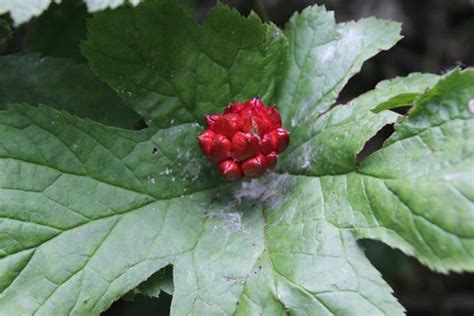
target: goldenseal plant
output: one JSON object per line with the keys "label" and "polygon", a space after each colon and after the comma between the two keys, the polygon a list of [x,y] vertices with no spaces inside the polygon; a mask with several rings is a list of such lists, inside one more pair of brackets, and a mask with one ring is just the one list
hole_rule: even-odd
{"label": "goldenseal plant", "polygon": [[[442,75],[416,73],[386,81],[346,104],[335,104],[340,91],[366,60],[400,41],[400,23],[370,18],[336,24],[333,13],[315,5],[293,15],[283,30],[251,13],[247,18],[220,3],[211,11],[203,24],[199,24],[174,0],[148,0],[138,5],[97,13],[88,22],[88,35],[81,48],[88,64],[31,54],[0,57],[0,315],[99,315],[115,301],[138,292],[157,297],[162,290],[172,294],[171,315],[404,315],[404,310],[378,271],[372,266],[357,240],[375,239],[414,257],[436,272],[474,272],[474,189],[473,185],[474,143],[474,69],[454,69]],[[381,128],[393,124],[394,132],[379,149],[362,159],[359,153]],[[391,109],[411,105],[408,115],[399,115]],[[140,119],[147,124],[145,129],[133,130]]]}

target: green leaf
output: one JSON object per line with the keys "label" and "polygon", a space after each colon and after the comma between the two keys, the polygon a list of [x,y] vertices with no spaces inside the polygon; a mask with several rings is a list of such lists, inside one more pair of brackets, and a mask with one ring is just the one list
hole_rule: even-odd
{"label": "green leaf", "polygon": [[79,0],[69,0],[58,4],[53,3],[45,13],[35,20],[32,27],[32,31],[28,33],[26,44],[27,44],[26,50],[29,52],[37,52],[44,56],[65,57],[70,57],[79,60],[83,60],[79,45],[81,40],[85,39],[86,35],[86,23],[87,11],[85,5]]}
{"label": "green leaf", "polygon": [[122,296],[122,299],[132,301],[134,300],[136,295],[140,294],[145,296],[158,298],[162,291],[170,295],[173,295],[174,288],[172,270],[169,266],[158,271],[145,281],[136,288]]}
{"label": "green leaf", "polygon": [[417,99],[407,118],[401,116],[395,125],[396,131],[380,151],[363,161],[359,172],[370,177],[363,180],[367,193],[367,200],[364,204],[383,216],[378,219],[381,227],[387,227],[393,231],[361,229],[358,233],[362,236],[379,239],[408,253],[414,255],[431,268],[444,272],[451,270],[458,271],[474,271],[474,181],[474,140],[468,136],[474,134],[473,111],[469,107],[474,95],[474,69],[464,71],[456,70],[445,76],[437,85]]}
{"label": "green leaf", "polygon": [[[1,148],[2,198],[1,203],[2,231],[9,233],[2,242],[3,257],[0,262],[2,291],[0,305],[1,313],[42,314],[63,314],[68,313],[97,314],[160,268],[171,263],[175,266],[173,313],[245,313],[246,309],[279,310],[288,309],[326,312],[330,310],[350,311],[356,305],[343,304],[348,298],[363,311],[400,312],[400,308],[389,294],[390,290],[365,258],[349,231],[340,231],[333,225],[321,219],[321,194],[313,195],[320,179],[278,176],[268,179],[269,183],[251,182],[240,185],[223,185],[212,176],[211,167],[198,151],[194,137],[199,131],[196,125],[187,124],[165,130],[133,132],[107,128],[41,107],[40,109],[18,106],[0,116]],[[308,266],[307,260],[316,260],[319,264]],[[262,301],[254,306],[253,296]],[[267,307],[265,297],[271,298]],[[32,174],[38,181],[31,181]]]}
{"label": "green leaf", "polygon": [[292,142],[287,151],[282,155],[279,170],[285,170],[294,174],[313,175],[321,176],[343,174],[356,170],[357,165],[356,156],[362,149],[367,140],[374,136],[381,128],[396,121],[399,115],[392,112],[387,112],[375,114],[369,110],[375,105],[384,103],[388,100],[411,93],[421,93],[436,83],[438,79],[437,75],[415,73],[405,78],[398,78],[388,81],[384,81],[378,84],[375,89],[353,100],[348,104],[336,107],[332,110],[320,116],[306,128],[296,128],[292,134]]}
{"label": "green leaf", "polygon": [[[474,162],[473,121],[474,69],[456,70],[442,77],[418,74],[385,82],[346,105],[337,106],[311,120],[301,120],[292,130],[292,146],[282,160],[278,170],[257,180],[225,184],[213,165],[201,155],[196,139],[203,127],[177,112],[176,125],[133,131],[109,127],[43,106],[14,105],[0,115],[0,314],[43,315],[98,315],[113,302],[138,287],[158,294],[156,274],[161,268],[173,269],[173,291],[172,314],[223,315],[229,314],[248,315],[313,314],[402,315],[403,309],[394,297],[390,288],[367,259],[356,240],[362,238],[378,239],[415,257],[432,268],[441,271],[474,271],[474,192],[472,173]],[[149,26],[150,34],[169,17],[158,14],[163,11],[182,22],[189,18],[172,14],[177,9],[168,3],[149,15],[141,9],[157,5],[151,2],[137,9],[102,15],[91,22],[128,19]],[[258,25],[250,34],[269,28],[252,17],[244,19],[220,5],[209,18],[205,27],[227,34],[235,18],[241,26]],[[406,93],[420,94],[407,118],[388,111],[375,114],[371,110],[374,106]],[[354,158],[367,141],[382,127],[395,121],[395,132],[382,148],[360,162]],[[138,88],[149,84],[149,70],[138,65],[145,76],[132,75]],[[129,40],[132,36],[121,40],[126,52],[142,47],[142,41]],[[113,57],[106,68],[110,71],[132,66]],[[88,40],[85,51],[98,53],[102,43]],[[175,67],[187,55],[178,51],[168,62]],[[216,66],[211,62],[202,64],[201,73],[210,74]],[[229,52],[225,49],[212,52],[218,61]],[[195,92],[196,85],[182,86],[184,95]],[[247,61],[238,59],[235,68],[247,69]],[[321,89],[330,92],[332,84],[323,82]],[[282,112],[286,121],[292,117],[289,108]],[[269,79],[267,97],[271,98],[273,89]],[[212,80],[201,88],[213,90]],[[108,73],[111,84],[120,80]],[[208,105],[200,104],[195,111],[205,110]],[[173,117],[159,114],[153,119]],[[270,61],[267,70],[277,65]]]}
{"label": "green leaf", "polygon": [[151,297],[158,297],[161,291],[162,291],[172,296],[174,290],[173,277],[172,271],[171,267],[166,267],[153,275],[147,280],[141,284],[137,289],[141,294]]}
{"label": "green leaf", "polygon": [[274,25],[264,25],[254,13],[247,18],[219,3],[210,13],[203,26],[199,25],[173,1],[147,1],[136,9],[124,8],[111,12],[104,12],[97,15],[90,21],[88,39],[83,46],[83,52],[94,70],[102,79],[108,83],[139,113],[147,120],[160,127],[167,127],[173,124],[201,121],[204,114],[220,112],[231,100],[243,100],[259,95],[267,101],[272,99],[275,86],[275,77],[280,70],[280,64],[286,41],[279,30]]}
{"label": "green leaf", "polygon": [[[46,10],[51,3],[60,3],[62,0],[23,0],[19,1],[13,0],[5,0],[0,3],[0,14],[10,12],[12,18],[15,24],[18,25],[26,22],[35,16],[39,16],[42,12]],[[141,0],[83,0],[87,4],[89,12],[93,12],[110,8],[115,8],[121,5],[125,2],[137,5]]]}
{"label": "green leaf", "polygon": [[382,111],[401,107],[405,106],[409,106],[413,105],[414,100],[421,94],[419,93],[406,93],[404,94],[400,94],[392,98],[381,104],[380,104],[375,108],[371,110],[376,113],[377,113]]}
{"label": "green leaf", "polygon": [[128,128],[133,128],[139,120],[138,116],[126,106],[120,98],[107,86],[98,80],[85,65],[77,64],[65,59],[53,58],[41,58],[36,54],[28,55],[13,55],[0,57],[0,105],[0,109],[6,109],[8,104],[19,103],[28,103],[34,105],[43,104],[53,104],[56,108],[64,110],[79,117],[88,118],[105,124]]}
{"label": "green leaf", "polygon": [[[215,182],[209,170],[202,168],[209,165],[198,152],[194,136],[199,131],[195,124],[184,125],[167,130],[134,132],[104,127],[94,123],[73,118],[68,115],[41,107],[37,109],[18,105],[0,115],[0,132],[2,136],[0,154],[2,232],[9,235],[2,235],[1,286],[0,311],[30,315],[38,308],[38,313],[62,314],[74,307],[68,298],[77,300],[77,311],[99,313],[113,301],[135,286],[175,256],[192,247],[200,228],[202,203],[208,203],[201,198]],[[38,303],[22,304],[19,300],[37,297]],[[173,238],[165,245],[159,240],[161,233]],[[119,259],[113,253],[119,249],[129,254]],[[18,297],[15,288],[29,287]],[[196,192],[195,198],[179,196]],[[61,302],[60,307],[53,304],[58,298]],[[187,212],[193,208],[197,209],[195,214]],[[182,231],[175,230],[175,225],[181,226]],[[106,269],[110,275],[102,274]],[[188,150],[182,151],[177,145]],[[141,226],[143,230],[134,231]],[[156,245],[150,244],[155,239]]]}
{"label": "green leaf", "polygon": [[[174,281],[173,314],[197,313],[273,314],[282,312],[332,314],[355,312],[366,314],[402,314],[402,309],[390,294],[391,290],[367,260],[356,242],[356,238],[377,238],[416,256],[436,269],[473,270],[472,253],[472,188],[464,169],[472,159],[472,146],[466,138],[457,138],[458,143],[470,158],[445,168],[450,172],[456,168],[455,177],[445,177],[443,182],[432,182],[440,172],[436,166],[424,167],[425,173],[389,178],[390,163],[380,170],[381,160],[394,145],[389,145],[363,162],[360,171],[333,176],[313,177],[284,174],[234,185],[223,185],[210,172],[214,170],[199,154],[194,137],[200,131],[196,125],[186,124],[164,130],[133,132],[107,128],[44,108],[37,109],[18,106],[0,116],[2,186],[1,214],[4,219],[2,231],[9,232],[1,243],[4,255],[0,262],[3,292],[0,296],[0,310],[5,313],[18,312],[29,314],[100,313],[113,301],[135,287],[158,269],[170,263],[174,265]],[[472,90],[473,71],[449,75],[429,92],[434,97],[425,99],[432,113],[443,113],[443,104],[436,103],[438,97],[449,106],[457,105],[459,112],[445,121],[453,131],[439,139],[443,145],[458,132],[468,132],[473,125],[463,119]],[[459,189],[410,203],[410,197],[428,193],[426,184],[443,190],[454,183]],[[409,146],[404,154],[410,157],[425,146],[421,143]],[[434,224],[424,223],[422,212],[428,211]],[[458,153],[449,147],[439,151],[442,155]],[[397,136],[413,118],[409,117],[397,130]],[[424,127],[433,133],[440,126]],[[447,217],[447,201],[452,209]]]}
{"label": "green leaf", "polygon": [[[401,93],[390,98],[386,101],[379,104],[371,110],[375,113],[404,106],[410,106],[414,104],[416,98],[420,96],[424,92],[423,87],[428,88],[435,84],[438,79],[437,76],[425,74],[419,75],[411,74],[412,80],[405,82],[407,86],[403,87],[399,87]],[[407,91],[403,94],[402,91]]]}
{"label": "green leaf", "polygon": [[277,102],[284,117],[284,126],[292,130],[298,125],[302,125],[312,121],[327,110],[335,101],[340,91],[351,77],[359,71],[364,61],[372,57],[380,51],[390,49],[400,38],[400,24],[395,22],[380,20],[373,18],[363,19],[357,22],[351,22],[336,24],[333,12],[327,12],[325,8],[320,6],[314,6],[306,9],[300,14],[295,14],[285,28],[285,34],[288,38],[289,44],[289,51],[287,59],[287,67],[283,74],[281,83],[278,90]]}

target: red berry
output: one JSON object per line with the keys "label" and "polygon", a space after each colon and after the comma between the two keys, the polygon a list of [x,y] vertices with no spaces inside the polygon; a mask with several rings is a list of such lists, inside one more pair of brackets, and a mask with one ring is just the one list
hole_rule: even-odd
{"label": "red berry", "polygon": [[238,131],[232,138],[232,151],[234,158],[238,160],[238,161],[242,161],[253,156],[259,152],[260,145],[259,136],[251,133],[245,133]]}
{"label": "red berry", "polygon": [[208,159],[211,159],[210,153],[211,149],[212,141],[216,134],[211,130],[207,129],[204,133],[199,136],[198,137],[199,144],[202,152],[205,154]]}
{"label": "red berry", "polygon": [[270,126],[271,130],[278,128],[282,126],[282,122],[281,117],[275,106],[270,106],[266,108],[268,119],[271,125]]}
{"label": "red berry", "polygon": [[232,138],[233,134],[239,130],[242,124],[242,122],[239,115],[235,113],[228,113],[230,114],[218,115],[209,115],[205,116],[205,119],[209,128],[215,132],[223,135],[229,138]]}
{"label": "red berry", "polygon": [[251,109],[262,110],[263,107],[264,109],[264,105],[260,98],[261,97],[255,97],[245,102],[245,105],[249,107]]}
{"label": "red berry", "polygon": [[285,151],[289,144],[289,132],[282,128],[277,128],[271,132],[274,147],[278,153]]}
{"label": "red berry", "polygon": [[268,134],[265,134],[262,140],[261,147],[261,152],[265,154],[268,154],[273,151],[276,151],[275,140],[274,142],[273,135],[270,133],[266,133]]}
{"label": "red berry", "polygon": [[231,143],[225,136],[217,133],[212,142],[210,152],[210,158],[213,162],[218,163],[226,159],[231,158]]}
{"label": "red berry", "polygon": [[246,177],[252,178],[256,178],[262,176],[265,172],[268,167],[267,159],[266,158],[263,154],[259,153],[257,155],[244,161],[241,166],[243,172]]}
{"label": "red berry", "polygon": [[272,168],[277,164],[278,154],[284,151],[289,145],[289,133],[282,126],[282,119],[275,106],[266,107],[258,96],[243,103],[238,102],[229,104],[222,114],[205,115],[205,119],[208,127],[198,138],[200,148],[207,158],[217,164],[221,173],[228,181],[235,181],[240,179],[244,176],[251,178],[255,178],[264,174],[267,169]]}
{"label": "red berry", "polygon": [[267,155],[266,155],[268,166],[269,170],[270,169],[276,166],[278,157],[278,154],[276,152],[272,152]]}
{"label": "red berry", "polygon": [[237,103],[230,103],[224,111],[224,114],[235,113],[240,114],[244,106],[244,104],[236,102]]}
{"label": "red berry", "polygon": [[219,164],[219,169],[222,175],[229,181],[235,181],[239,180],[243,177],[242,172],[240,165],[236,162],[232,160],[225,160]]}

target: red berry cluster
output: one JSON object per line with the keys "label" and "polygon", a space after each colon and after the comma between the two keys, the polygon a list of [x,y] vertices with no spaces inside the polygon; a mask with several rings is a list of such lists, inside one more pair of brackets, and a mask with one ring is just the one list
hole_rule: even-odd
{"label": "red berry cluster", "polygon": [[281,116],[274,106],[265,106],[258,96],[244,103],[231,103],[225,110],[223,114],[205,115],[205,119],[208,127],[198,138],[201,149],[207,158],[218,165],[220,171],[228,181],[237,181],[244,176],[250,178],[257,178],[264,174],[266,170],[275,166],[277,162],[278,154],[284,151],[289,146],[289,132],[282,127]]}

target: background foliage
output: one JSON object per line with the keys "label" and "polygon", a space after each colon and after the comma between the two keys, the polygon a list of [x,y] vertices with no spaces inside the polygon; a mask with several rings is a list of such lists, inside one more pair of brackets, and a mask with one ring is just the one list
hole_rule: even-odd
{"label": "background foliage", "polygon": [[[419,2],[397,1],[380,2],[364,1],[327,1],[328,7],[336,10],[338,20],[342,21],[371,15],[403,21],[405,40],[392,50],[368,62],[356,79],[351,82],[340,98],[344,102],[372,87],[381,79],[416,71],[439,72],[440,69],[447,70],[454,65],[473,64],[473,45],[464,45],[471,34],[474,22],[471,17],[474,9],[466,2],[424,1]],[[447,277],[435,274],[418,265],[414,260],[408,259],[377,244],[367,243],[368,253],[378,268],[382,269],[383,273],[393,287],[410,314],[452,314],[469,312],[474,308],[468,298],[473,294],[472,275],[459,276],[455,274]],[[19,51],[37,52],[41,54],[63,57],[71,57],[80,62],[85,62],[78,50],[78,42],[85,37],[85,19],[87,15],[85,8],[82,4],[72,1],[64,1],[63,5],[52,5],[46,14],[14,31],[13,38],[2,44],[1,49],[4,54]],[[280,25],[284,24],[293,11],[307,5],[309,2],[289,1],[264,1],[265,14],[260,3],[232,1],[244,14],[251,8]],[[142,312],[152,312],[154,308],[166,308],[166,296],[162,295],[159,302],[150,299],[148,307],[139,306],[150,309]],[[200,3],[188,3],[195,11],[198,19],[202,19],[208,8],[208,4]],[[124,313],[135,305],[119,304],[112,307],[110,313]],[[46,92],[45,99],[61,97]],[[65,75],[70,67],[65,63],[64,71]],[[62,39],[62,45],[57,45],[57,38]],[[57,91],[58,87],[51,87],[51,91]],[[87,71],[80,71],[87,77]],[[400,263],[393,266],[393,261]],[[105,98],[108,92],[103,92]]]}

